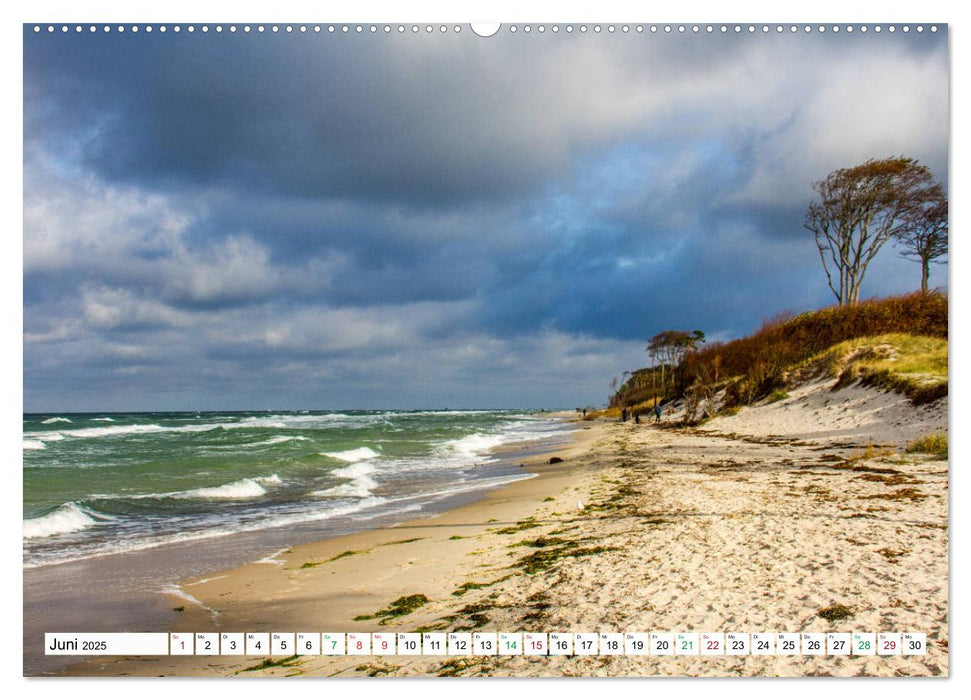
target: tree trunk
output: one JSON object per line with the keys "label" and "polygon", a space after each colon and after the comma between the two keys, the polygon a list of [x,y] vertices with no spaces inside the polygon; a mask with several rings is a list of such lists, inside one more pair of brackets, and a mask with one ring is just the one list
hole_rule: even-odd
{"label": "tree trunk", "polygon": [[922,273],[921,288],[923,292],[927,292],[928,288],[929,272],[929,259],[923,257],[921,261],[922,269]]}

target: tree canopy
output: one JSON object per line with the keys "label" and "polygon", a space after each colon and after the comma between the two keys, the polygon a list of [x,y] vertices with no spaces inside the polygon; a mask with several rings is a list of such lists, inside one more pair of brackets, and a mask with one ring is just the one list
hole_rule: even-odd
{"label": "tree canopy", "polygon": [[948,250],[948,220],[949,208],[948,201],[940,184],[928,190],[925,199],[905,213],[902,226],[895,237],[903,249],[900,254],[905,258],[918,261],[921,265],[921,291],[928,291],[929,269],[930,262],[945,262],[937,259],[947,256]]}
{"label": "tree canopy", "polygon": [[878,160],[870,160],[860,165],[836,170],[824,179],[813,184],[817,197],[810,202],[804,226],[814,234],[829,286],[840,306],[859,302],[861,284],[868,265],[886,242],[904,231],[908,225],[907,215],[914,213],[939,188],[928,168],[910,157],[899,156]]}

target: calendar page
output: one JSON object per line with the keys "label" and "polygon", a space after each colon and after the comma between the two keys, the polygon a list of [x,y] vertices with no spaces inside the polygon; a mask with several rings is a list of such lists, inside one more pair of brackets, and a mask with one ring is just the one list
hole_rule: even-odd
{"label": "calendar page", "polygon": [[[946,677],[949,673],[949,252],[950,47],[948,22],[771,22],[723,8],[746,22],[652,21],[647,6],[601,16],[592,4],[577,21],[442,21],[398,7],[385,20],[329,21],[323,5],[299,19],[266,5],[264,21],[114,22],[80,8],[60,22],[25,19],[23,41],[23,675],[65,677]],[[947,19],[914,7],[909,20]]]}

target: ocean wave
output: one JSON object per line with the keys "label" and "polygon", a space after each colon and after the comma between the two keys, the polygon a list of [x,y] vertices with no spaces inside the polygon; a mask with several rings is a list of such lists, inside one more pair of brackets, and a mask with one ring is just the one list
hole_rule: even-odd
{"label": "ocean wave", "polygon": [[46,449],[46,445],[42,440],[23,439],[22,450],[41,450]]}
{"label": "ocean wave", "polygon": [[[164,545],[217,538],[242,533],[295,525],[302,523],[319,521],[344,516],[363,516],[363,512],[389,502],[386,498],[372,496],[343,505],[318,511],[280,516],[241,526],[210,527],[202,531],[181,532],[134,540],[128,539],[102,544],[96,550],[82,551],[74,550],[68,553],[40,559],[25,559],[24,568],[31,568],[68,561],[74,561],[154,548]],[[371,517],[382,515],[384,511],[372,513]],[[420,509],[420,507],[410,506],[406,510]]]}
{"label": "ocean wave", "polygon": [[106,422],[114,422],[114,419],[109,417],[96,417],[98,418],[94,418],[90,419],[93,421]]}
{"label": "ocean wave", "polygon": [[23,539],[35,539],[76,532],[87,529],[102,521],[116,519],[109,516],[84,508],[73,502],[67,502],[45,515],[23,520]]}
{"label": "ocean wave", "polygon": [[491,449],[503,443],[505,440],[502,435],[488,435],[480,433],[474,433],[465,437],[447,441],[443,443],[443,447],[464,457],[471,458],[477,458],[481,457]]}
{"label": "ocean wave", "polygon": [[63,422],[66,423],[73,423],[70,419],[62,417],[53,417],[42,421],[42,424],[51,424]]}
{"label": "ocean wave", "polygon": [[240,447],[246,447],[267,446],[292,441],[305,441],[310,439],[302,436],[287,436],[279,435],[266,440],[239,446]]}
{"label": "ocean wave", "polygon": [[379,484],[370,476],[376,470],[374,465],[366,461],[355,463],[343,468],[335,470],[331,475],[343,479],[348,479],[349,483],[339,485],[319,491],[315,491],[311,495],[321,497],[344,497],[365,498],[371,496],[373,490]]}
{"label": "ocean wave", "polygon": [[326,456],[346,462],[358,462],[379,457],[379,453],[368,447],[366,446],[344,451],[332,452],[325,452],[319,454]]}
{"label": "ocean wave", "polygon": [[[329,428],[340,427],[365,427],[367,422],[357,421],[355,417],[342,414],[329,414],[327,415],[308,415],[248,417],[238,421],[228,422],[215,422],[166,426],[153,423],[145,424],[112,425],[64,430],[60,431],[63,437],[84,439],[109,438],[141,434],[168,433],[192,433],[219,430],[252,429],[273,429],[277,430],[313,428],[317,426]],[[43,432],[24,433],[24,437],[35,439],[47,439],[47,433]],[[308,439],[301,436],[295,436],[291,439]],[[97,420],[112,421],[106,418]]]}
{"label": "ocean wave", "polygon": [[167,494],[168,498],[201,499],[221,499],[230,500],[256,498],[263,495],[267,492],[260,483],[254,479],[245,478],[234,482],[214,487],[205,487]]}
{"label": "ocean wave", "polygon": [[[73,438],[87,438],[110,437],[120,435],[161,432],[169,429],[163,427],[156,424],[140,425],[108,426],[101,427],[83,428],[68,430],[62,430],[54,434],[60,437],[56,439]],[[46,440],[53,439],[52,434],[42,433],[29,433],[28,436],[34,438],[41,438]]]}
{"label": "ocean wave", "polygon": [[141,500],[150,499],[154,500],[171,499],[208,499],[227,500],[256,498],[266,493],[264,486],[282,484],[283,480],[276,474],[264,477],[245,478],[229,483],[212,487],[203,487],[181,491],[132,495],[126,494],[98,493],[87,497],[88,500]]}

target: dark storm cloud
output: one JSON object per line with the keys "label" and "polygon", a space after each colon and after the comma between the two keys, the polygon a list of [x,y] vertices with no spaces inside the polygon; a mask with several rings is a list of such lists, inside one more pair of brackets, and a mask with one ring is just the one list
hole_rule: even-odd
{"label": "dark storm cloud", "polygon": [[[644,339],[665,328],[701,328],[718,337],[740,335],[783,308],[798,311],[830,302],[812,238],[801,226],[812,183],[835,168],[901,152],[918,158],[946,179],[948,131],[945,35],[567,36],[367,36],[216,34],[35,35],[25,30],[24,292],[25,400],[29,407],[100,408],[96,395],[128,408],[277,406],[572,405],[600,399],[612,375],[644,363]],[[894,293],[914,288],[914,266],[886,249],[863,293]]]}

